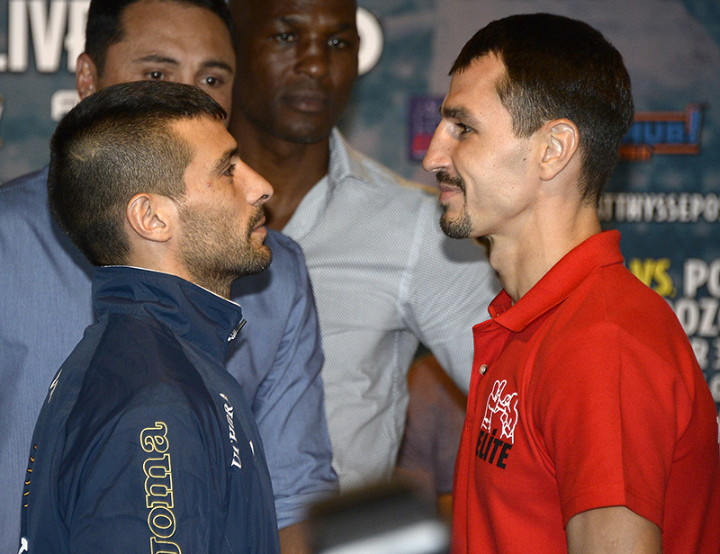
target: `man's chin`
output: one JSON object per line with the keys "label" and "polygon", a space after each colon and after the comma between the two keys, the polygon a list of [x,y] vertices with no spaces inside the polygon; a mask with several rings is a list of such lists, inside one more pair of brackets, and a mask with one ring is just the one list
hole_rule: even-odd
{"label": "man's chin", "polygon": [[256,256],[254,256],[253,262],[248,269],[248,274],[254,274],[259,273],[267,269],[272,264],[272,253],[268,246],[263,244],[256,248]]}
{"label": "man's chin", "polygon": [[470,237],[472,229],[471,230],[470,222],[465,218],[452,218],[446,213],[440,218],[440,225],[441,229],[448,237],[456,239],[465,239]]}
{"label": "man's chin", "polygon": [[292,113],[292,117],[285,121],[283,127],[275,130],[275,136],[287,142],[301,144],[315,144],[327,140],[332,133],[333,125],[332,120],[325,114],[302,114]]}
{"label": "man's chin", "polygon": [[243,261],[230,270],[234,274],[232,280],[241,279],[247,276],[261,273],[269,267],[272,261],[272,253],[266,245],[265,244],[255,245],[250,249],[246,251]]}

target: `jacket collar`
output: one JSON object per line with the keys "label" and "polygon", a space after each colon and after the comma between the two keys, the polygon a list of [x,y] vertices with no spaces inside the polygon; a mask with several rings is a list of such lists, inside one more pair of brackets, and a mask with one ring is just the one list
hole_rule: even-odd
{"label": "jacket collar", "polygon": [[225,358],[228,342],[235,338],[245,322],[239,305],[210,291],[174,275],[126,266],[107,266],[95,269],[93,281],[93,301],[95,313],[98,318],[105,314],[118,313],[152,318],[169,328],[174,333],[222,363]]}

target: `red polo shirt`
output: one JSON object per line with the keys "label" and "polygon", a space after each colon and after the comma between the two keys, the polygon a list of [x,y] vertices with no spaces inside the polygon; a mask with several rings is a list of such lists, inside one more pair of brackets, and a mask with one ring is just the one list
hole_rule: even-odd
{"label": "red polo shirt", "polygon": [[514,306],[504,290],[490,305],[491,319],[474,327],[475,354],[466,419],[457,460],[454,491],[453,553],[567,551],[564,527],[575,514],[594,508],[623,505],[661,527],[665,553],[720,552],[720,467],[715,406],[684,331],[666,302],[634,277],[622,264],[617,231],[592,236],[565,256]]}

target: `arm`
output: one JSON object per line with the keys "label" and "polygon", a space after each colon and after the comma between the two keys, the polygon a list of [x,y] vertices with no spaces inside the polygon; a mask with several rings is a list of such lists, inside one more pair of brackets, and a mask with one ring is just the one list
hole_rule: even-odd
{"label": "arm", "polygon": [[489,318],[487,307],[501,288],[488,262],[485,249],[478,243],[469,239],[452,239],[444,235],[437,224],[440,214],[439,208],[434,201],[423,204],[413,235],[411,266],[406,274],[409,283],[401,289],[408,292],[402,300],[405,321],[418,339],[429,348],[443,368],[463,393],[467,393],[472,365],[473,351],[472,326]]}
{"label": "arm", "polygon": [[575,348],[569,349],[558,343],[538,364],[553,369],[537,375],[536,401],[532,417],[538,422],[547,454],[553,462],[569,546],[578,551],[609,551],[648,552],[661,551],[660,525],[662,521],[673,458],[676,451],[676,434],[686,426],[683,422],[686,402],[682,387],[669,364],[638,342],[636,336],[613,324],[601,322],[578,326],[571,336],[564,336],[563,343],[571,341]]}
{"label": "arm", "polygon": [[569,554],[580,553],[587,554],[615,552],[645,554],[662,553],[662,543],[660,529],[653,523],[622,506],[616,506],[589,510],[578,514],[571,518],[566,527]]}
{"label": "arm", "polygon": [[[323,362],[317,314],[313,293],[303,255],[298,244],[272,231],[267,237],[274,259],[269,270],[261,274],[238,280],[233,290],[248,320],[243,332],[242,342],[228,364],[228,370],[241,384],[252,403],[252,408],[263,442],[274,491],[279,529],[301,521],[309,504],[317,498],[334,494],[337,490],[337,478],[331,465],[332,455],[325,416],[323,384],[320,372]],[[248,379],[248,371],[254,375]]]}
{"label": "arm", "polygon": [[298,283],[293,304],[286,321],[282,343],[275,357],[273,370],[262,384],[253,407],[261,436],[273,438],[264,442],[275,493],[279,529],[303,520],[305,511],[314,500],[337,493],[337,477],[331,465],[332,454],[324,407],[324,394],[321,372],[323,357],[320,342],[320,334],[313,292],[303,259],[298,272]]}
{"label": "arm", "polygon": [[281,554],[311,554],[310,541],[308,535],[307,523],[301,522],[280,529],[279,533]]}
{"label": "arm", "polygon": [[432,355],[426,355],[415,360],[408,374],[409,396],[408,412],[405,431],[398,458],[396,476],[407,476],[430,497],[436,496],[438,513],[447,522],[451,522],[453,468],[464,420],[466,399],[439,365]]}

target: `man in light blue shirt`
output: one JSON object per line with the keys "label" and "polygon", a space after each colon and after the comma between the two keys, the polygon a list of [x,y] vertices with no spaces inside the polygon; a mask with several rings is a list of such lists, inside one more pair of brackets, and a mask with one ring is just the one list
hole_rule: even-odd
{"label": "man in light blue shirt", "polygon": [[358,69],[358,41],[355,0],[231,0],[230,4],[238,34],[238,66],[230,128],[237,141],[242,159],[271,183],[277,194],[265,205],[269,227],[282,231],[302,245],[315,292],[325,356],[323,375],[327,413],[334,459],[342,491],[391,477],[404,427],[408,396],[406,374],[420,342],[428,347],[460,387],[467,390],[472,361],[472,325],[487,317],[486,307],[499,289],[482,247],[474,242],[449,240],[439,228],[440,209],[434,192],[410,182],[351,148],[335,126],[349,99]]}
{"label": "man in light blue shirt", "polygon": [[[12,551],[19,527],[20,497],[33,425],[54,373],[93,320],[90,289],[90,265],[54,224],[48,210],[45,169],[0,186],[0,419],[5,427],[0,436],[0,552]],[[270,270],[235,282],[232,298],[239,303],[248,322],[228,362],[228,371],[240,381],[263,437],[272,479],[280,531],[304,518],[304,509],[315,497],[332,493],[338,486],[330,462],[331,454],[324,413],[322,385],[319,374],[322,362],[316,310],[303,255],[298,245],[280,233],[270,232],[266,242],[274,254]],[[222,0],[185,0],[181,2],[94,0],[89,14],[87,51],[78,59],[77,82],[81,98],[112,83],[150,78],[175,80],[200,86],[229,111],[235,61]],[[122,24],[119,34],[107,26]]]}

